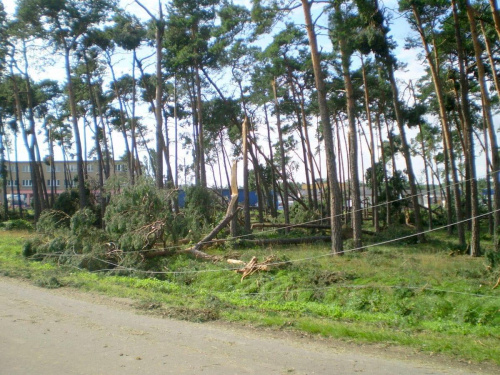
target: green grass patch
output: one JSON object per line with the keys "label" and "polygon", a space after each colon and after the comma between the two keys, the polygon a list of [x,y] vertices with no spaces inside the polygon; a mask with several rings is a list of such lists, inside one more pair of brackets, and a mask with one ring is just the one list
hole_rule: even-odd
{"label": "green grass patch", "polygon": [[[402,246],[392,245],[374,247],[362,252],[353,252],[341,257],[329,256],[329,244],[318,244],[270,248],[232,249],[232,256],[247,261],[256,256],[261,260],[271,255],[290,261],[285,266],[266,272],[256,273],[241,281],[241,275],[234,272],[229,264],[197,261],[181,255],[162,258],[143,265],[135,271],[105,272],[89,272],[67,265],[63,267],[52,258],[29,260],[22,256],[23,243],[34,235],[28,231],[0,231],[0,275],[32,279],[33,283],[47,288],[72,287],[108,295],[134,299],[137,308],[156,315],[201,322],[219,319],[281,329],[291,329],[309,333],[361,342],[379,342],[407,346],[428,352],[443,353],[478,362],[490,361],[500,365],[500,289],[491,290],[500,275],[499,267],[492,267],[487,257],[474,258],[456,253],[454,241],[441,232],[433,233],[426,244],[406,243]],[[224,250],[218,249],[213,252],[222,255]]]}

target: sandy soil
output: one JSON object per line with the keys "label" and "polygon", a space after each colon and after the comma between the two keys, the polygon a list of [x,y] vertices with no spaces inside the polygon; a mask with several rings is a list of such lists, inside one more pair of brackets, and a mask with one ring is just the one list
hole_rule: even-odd
{"label": "sandy soil", "polygon": [[141,374],[361,374],[379,375],[396,374],[414,375],[427,374],[499,374],[499,367],[474,365],[451,361],[445,358],[415,353],[408,349],[379,346],[363,346],[337,341],[300,336],[296,333],[265,330],[219,323],[198,324],[143,315],[133,308],[133,301],[90,294],[67,288],[49,290],[36,287],[22,281],[0,277],[0,375],[33,374],[39,375],[78,374]]}

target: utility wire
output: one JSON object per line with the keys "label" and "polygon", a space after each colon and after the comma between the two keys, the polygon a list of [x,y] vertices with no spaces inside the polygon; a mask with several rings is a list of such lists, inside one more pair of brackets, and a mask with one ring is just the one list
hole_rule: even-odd
{"label": "utility wire", "polygon": [[[500,210],[500,209],[492,211],[466,219],[424,231],[425,232],[416,233],[384,241],[366,245],[342,251],[337,253],[329,252],[324,254],[313,256],[284,261],[279,261],[267,264],[269,266],[277,266],[286,264],[297,263],[318,259],[334,255],[337,255],[355,252],[370,248],[397,242],[403,240],[415,237],[422,233],[425,234],[441,230],[451,226],[466,222],[471,220],[489,215]],[[151,275],[164,274],[189,274],[204,273],[217,272],[234,271],[239,269],[242,267],[235,267],[215,269],[196,270],[176,271],[148,271],[124,267],[109,261],[92,256],[96,260],[98,260],[110,265],[117,267],[114,271],[124,271],[122,270],[144,273]]]}

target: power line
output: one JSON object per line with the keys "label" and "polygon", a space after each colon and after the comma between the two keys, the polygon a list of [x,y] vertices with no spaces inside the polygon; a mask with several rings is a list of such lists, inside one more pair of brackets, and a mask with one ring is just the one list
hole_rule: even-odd
{"label": "power line", "polygon": [[[471,220],[489,215],[500,210],[500,209],[493,211],[470,218],[459,221],[439,227],[427,230],[423,232],[416,233],[380,242],[342,251],[337,253],[329,252],[324,254],[313,256],[284,261],[280,261],[266,264],[269,266],[277,266],[286,264],[303,262],[322,258],[334,255],[344,254],[359,251],[370,248],[384,245],[415,237],[421,234],[425,234],[441,230],[451,226],[466,222]],[[175,271],[148,271],[131,268],[123,267],[115,263],[92,256],[96,260],[98,260],[110,265],[119,267],[113,271],[127,271],[145,273],[150,275],[171,274],[173,275],[178,274],[191,274],[202,273],[219,272],[234,271],[239,269],[242,267],[236,267],[216,269],[197,270]]]}

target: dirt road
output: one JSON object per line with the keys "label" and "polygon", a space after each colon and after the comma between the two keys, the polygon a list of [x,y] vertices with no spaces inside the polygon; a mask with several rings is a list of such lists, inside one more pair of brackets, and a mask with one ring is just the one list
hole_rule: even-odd
{"label": "dirt road", "polygon": [[221,324],[198,324],[140,315],[131,307],[131,301],[110,299],[106,297],[66,289],[50,290],[35,287],[23,282],[0,277],[0,375],[33,374],[39,375],[78,374],[134,375],[161,374],[369,374],[403,374],[407,375],[434,374],[487,374],[483,370],[465,365],[445,363],[434,360],[430,362],[424,357],[407,359],[401,353],[396,355],[391,351],[369,348],[327,340],[300,339],[296,334],[268,332],[248,328],[238,328]]}

